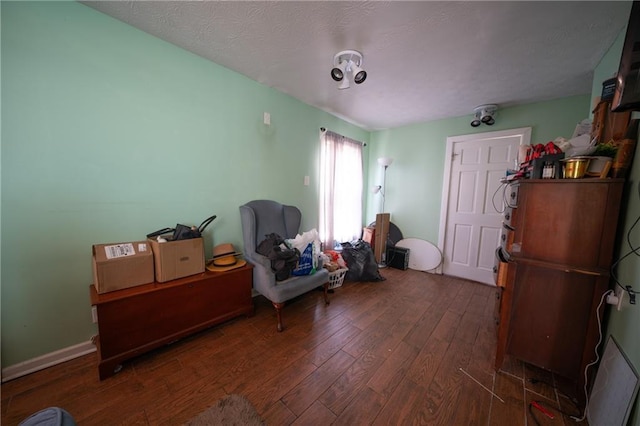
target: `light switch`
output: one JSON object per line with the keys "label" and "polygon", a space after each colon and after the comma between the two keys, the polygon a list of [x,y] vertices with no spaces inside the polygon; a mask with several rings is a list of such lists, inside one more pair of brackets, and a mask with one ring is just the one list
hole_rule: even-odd
{"label": "light switch", "polygon": [[264,112],[264,117],[263,121],[265,125],[269,126],[271,124],[270,119],[270,113],[266,112]]}
{"label": "light switch", "polygon": [[309,176],[305,176],[304,179],[304,186],[309,186],[310,181],[310,177]]}

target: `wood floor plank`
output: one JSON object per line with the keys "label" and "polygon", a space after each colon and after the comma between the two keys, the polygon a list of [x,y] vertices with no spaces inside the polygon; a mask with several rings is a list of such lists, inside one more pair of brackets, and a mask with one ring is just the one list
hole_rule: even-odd
{"label": "wood floor plank", "polygon": [[[184,422],[205,410],[227,395],[224,389],[220,384],[210,381],[205,377],[189,381],[190,386],[184,386],[180,392],[162,392],[156,395],[155,399],[147,404],[145,407],[150,424],[154,425],[169,424],[178,424]],[[119,406],[112,406],[112,410],[118,410]],[[106,417],[112,414],[105,414]]]}
{"label": "wood floor plank", "polygon": [[338,415],[349,405],[351,401],[366,384],[370,378],[384,361],[384,357],[371,350],[366,352],[356,359],[347,370],[336,379],[336,380],[317,400],[321,402],[335,414]]}
{"label": "wood floor plank", "polygon": [[460,393],[463,385],[466,381],[465,375],[459,369],[467,367],[471,354],[471,345],[464,342],[455,341],[448,346],[447,351],[434,376],[427,390],[427,395],[426,404],[415,408],[413,415],[427,424],[453,424],[453,420],[455,416]]}
{"label": "wood floor plank", "polygon": [[497,372],[495,378],[494,393],[501,397],[504,402],[493,402],[491,409],[489,425],[494,426],[502,426],[507,424],[515,426],[525,425],[527,410],[524,398],[524,389],[522,379],[500,372]]}
{"label": "wood floor plank", "polygon": [[313,372],[317,370],[315,366],[305,358],[301,358],[291,365],[291,368],[282,369],[280,373],[265,381],[261,382],[254,381],[250,384],[241,386],[230,393],[239,393],[249,397],[258,411],[262,412],[266,410],[294,388]]}
{"label": "wood floor plank", "polygon": [[341,349],[345,351],[355,358],[357,358],[374,346],[378,344],[384,338],[388,331],[382,327],[371,327],[364,330],[356,336]]}
{"label": "wood floor plank", "polygon": [[295,414],[290,411],[282,401],[279,401],[274,404],[266,411],[262,413],[262,418],[266,424],[271,425],[288,425],[293,423],[298,418]]}
{"label": "wood floor plank", "polygon": [[413,421],[414,417],[412,415],[415,406],[421,404],[425,400],[426,390],[412,381],[405,379],[396,387],[393,393],[375,419],[372,424],[378,426],[386,425],[413,424],[420,424]]}
{"label": "wood floor plank", "polygon": [[405,343],[401,342],[369,380],[367,386],[384,397],[389,398],[397,386],[405,377],[409,368],[415,359],[418,353],[414,347]]}
{"label": "wood floor plank", "polygon": [[458,325],[455,331],[454,339],[473,345],[476,341],[480,326],[480,318],[476,315],[469,312],[465,312],[462,316]]}
{"label": "wood floor plank", "polygon": [[429,304],[429,308],[425,310],[424,314],[422,315],[407,334],[403,340],[407,343],[412,345],[417,349],[421,349],[425,344],[446,312],[446,308],[436,304]]}
{"label": "wood floor plank", "polygon": [[438,339],[443,340],[448,342],[452,342],[455,336],[461,320],[461,315],[455,312],[447,311],[442,317],[436,326],[432,334],[432,336]]}
{"label": "wood floor plank", "polygon": [[524,385],[526,390],[534,393],[557,403],[558,399],[554,387],[553,378],[553,374],[550,372],[537,367],[525,364],[524,367]]}
{"label": "wood floor plank", "polygon": [[353,363],[356,359],[343,351],[339,351],[335,355],[309,375],[280,399],[295,415],[300,415],[310,407],[317,398],[329,388],[338,377],[346,371]]}
{"label": "wood floor plank", "polygon": [[455,410],[454,411],[451,424],[454,425],[462,424],[469,425],[486,425],[489,417],[490,408],[492,403],[500,403],[496,398],[492,402],[493,395],[472,380],[467,378],[467,380],[463,380],[461,388],[459,392]]}
{"label": "wood floor plank", "polygon": [[497,341],[495,330],[491,330],[484,327],[479,327],[478,334],[473,346],[473,351],[471,359],[471,363],[477,368],[491,373],[495,372],[494,367]]}
{"label": "wood floor plank", "polygon": [[449,306],[449,311],[457,314],[462,315],[466,312],[469,305],[471,301],[475,294],[474,286],[462,286],[459,290],[455,296],[455,301]]}
{"label": "wood floor plank", "polygon": [[357,337],[363,331],[356,327],[351,325],[346,325],[332,336],[313,348],[309,348],[309,352],[308,356],[310,361],[319,367],[341,350],[348,343]]}
{"label": "wood floor plank", "polygon": [[432,337],[424,346],[411,365],[407,373],[407,378],[415,383],[424,387],[428,388],[440,365],[449,347],[449,343],[445,341]]}
{"label": "wood floor plank", "polygon": [[305,412],[291,424],[297,426],[322,425],[329,425],[334,423],[336,416],[334,413],[317,400]]}
{"label": "wood floor plank", "polygon": [[381,395],[377,393],[369,387],[363,387],[336,419],[334,424],[341,425],[367,425],[371,424],[381,410],[386,399]]}

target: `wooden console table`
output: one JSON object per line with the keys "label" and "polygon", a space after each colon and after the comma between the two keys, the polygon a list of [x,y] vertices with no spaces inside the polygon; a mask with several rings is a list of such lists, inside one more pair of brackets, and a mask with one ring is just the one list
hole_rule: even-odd
{"label": "wooden console table", "polygon": [[99,333],[96,343],[98,348],[100,381],[118,372],[122,362],[129,359],[204,329],[241,315],[251,316],[254,311],[252,296],[252,265],[247,265],[241,268],[225,272],[207,272],[163,283],[153,283],[101,294],[97,294],[94,284],[90,286],[91,304],[96,307]]}

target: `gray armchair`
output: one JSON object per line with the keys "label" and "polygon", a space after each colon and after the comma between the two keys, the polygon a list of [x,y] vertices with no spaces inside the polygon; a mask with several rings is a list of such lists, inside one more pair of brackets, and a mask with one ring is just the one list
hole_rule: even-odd
{"label": "gray armchair", "polygon": [[240,206],[241,222],[243,237],[245,260],[254,265],[253,274],[253,286],[255,290],[271,301],[276,310],[278,332],[283,330],[281,311],[287,301],[303,294],[320,286],[324,286],[324,293],[325,303],[329,305],[328,292],[329,278],[327,269],[321,268],[312,275],[302,276],[293,276],[286,280],[277,282],[269,259],[256,252],[257,247],[267,234],[275,233],[286,239],[296,238],[301,221],[301,212],[297,207],[284,205],[270,200],[254,200]]}

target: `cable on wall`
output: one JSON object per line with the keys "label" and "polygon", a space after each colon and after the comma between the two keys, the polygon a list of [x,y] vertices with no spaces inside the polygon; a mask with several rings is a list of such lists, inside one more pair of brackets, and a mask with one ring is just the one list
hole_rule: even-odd
{"label": "cable on wall", "polygon": [[[630,304],[635,305],[636,303],[636,292],[631,285],[624,285],[620,282],[616,273],[616,269],[621,262],[628,257],[633,254],[640,257],[640,245],[635,247],[634,246],[631,240],[631,234],[634,229],[640,221],[640,214],[629,229],[626,236],[627,244],[629,245],[630,251],[625,254],[617,259],[611,266],[610,271],[611,277],[614,281],[616,285],[621,287],[625,291],[626,291],[629,297]],[[638,196],[640,200],[640,182],[638,188]]]}
{"label": "cable on wall", "polygon": [[584,374],[584,378],[585,382],[584,387],[585,401],[585,407],[583,415],[580,419],[573,417],[571,418],[577,422],[581,422],[586,419],[588,410],[588,402],[589,402],[587,386],[588,386],[587,373],[589,368],[594,365],[598,363],[600,359],[600,355],[598,349],[602,341],[603,334],[602,333],[600,311],[601,306],[602,306],[607,295],[615,293],[610,289],[603,293],[599,304],[596,310],[597,319],[599,334],[599,339],[595,347],[594,352],[596,356],[596,359],[585,367]]}

